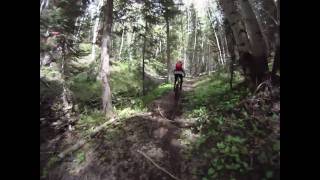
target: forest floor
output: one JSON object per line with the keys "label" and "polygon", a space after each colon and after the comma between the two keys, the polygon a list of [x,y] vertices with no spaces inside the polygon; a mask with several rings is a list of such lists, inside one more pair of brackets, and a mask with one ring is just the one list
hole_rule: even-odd
{"label": "forest floor", "polygon": [[[57,158],[48,159],[50,167],[44,170],[45,174],[44,179],[94,179],[96,180],[103,179],[173,179],[168,174],[164,172],[161,167],[179,179],[200,179],[195,175],[190,174],[198,167],[202,164],[194,158],[188,158],[188,148],[186,147],[187,141],[191,141],[197,136],[192,130],[192,119],[185,120],[183,109],[184,93],[192,91],[198,79],[186,79],[184,82],[182,95],[178,101],[175,101],[173,90],[148,105],[149,113],[132,117],[124,120],[119,124],[101,131],[96,137],[92,139],[76,152],[65,158],[59,162]],[[51,140],[51,146],[58,143],[58,139],[63,140],[66,148],[70,144],[79,141],[77,134],[69,133],[62,135]],[[156,167],[151,161],[147,159],[144,155],[152,159],[160,168]]]}
{"label": "forest floor", "polygon": [[[158,98],[147,103],[147,110],[132,115],[128,115],[111,123],[100,131],[93,137],[85,139],[88,129],[83,129],[81,123],[74,124],[75,130],[53,130],[48,126],[52,121],[42,125],[41,132],[40,147],[41,157],[40,162],[42,179],[57,180],[83,179],[108,180],[129,179],[136,180],[151,180],[177,179],[190,180],[227,179],[248,180],[279,179],[280,167],[280,89],[276,87],[263,89],[253,94],[249,94],[240,87],[241,83],[235,83],[235,87],[231,91],[223,75],[217,74],[189,79],[185,77],[179,101],[175,101],[173,89],[169,91]],[[63,158],[59,158],[57,154],[86,139],[86,143],[75,151],[70,152]],[[91,125],[89,130],[95,128]]]}

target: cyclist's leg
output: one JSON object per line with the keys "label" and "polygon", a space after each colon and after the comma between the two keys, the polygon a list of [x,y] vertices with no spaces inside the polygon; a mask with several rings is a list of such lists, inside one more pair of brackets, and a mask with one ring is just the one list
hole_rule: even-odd
{"label": "cyclist's leg", "polygon": [[175,90],[177,79],[178,78],[177,74],[174,74],[174,90]]}
{"label": "cyclist's leg", "polygon": [[179,76],[180,80],[180,90],[182,90],[183,77],[181,73]]}

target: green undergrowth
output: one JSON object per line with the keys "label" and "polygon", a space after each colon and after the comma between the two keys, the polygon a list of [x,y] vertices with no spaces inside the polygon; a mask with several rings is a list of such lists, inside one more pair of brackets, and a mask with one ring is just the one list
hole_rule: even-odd
{"label": "green undergrowth", "polygon": [[144,106],[150,103],[154,100],[155,100],[163,95],[167,93],[173,89],[173,85],[171,84],[165,83],[161,85],[160,85],[156,88],[143,97],[142,98],[143,104]]}
{"label": "green undergrowth", "polygon": [[151,73],[153,75],[166,75],[167,73],[166,64],[164,64],[156,60],[151,60],[147,62],[146,67],[147,71]]}
{"label": "green undergrowth", "polygon": [[[163,84],[158,86],[158,87],[151,91],[146,95],[141,97],[127,98],[126,99],[125,103],[119,105],[115,107],[114,108],[114,112],[117,117],[121,119],[125,119],[130,117],[135,114],[148,111],[147,110],[146,106],[154,100],[160,97],[169,91],[174,87],[170,84]],[[96,109],[85,108],[81,113],[79,117],[80,117],[79,121],[77,124],[77,129],[83,133],[84,135],[88,135],[92,130],[93,127],[96,127],[102,124],[107,121],[107,120],[104,115],[100,110]]]}
{"label": "green undergrowth", "polygon": [[132,65],[128,63],[124,62],[120,62],[122,63],[117,63],[112,66],[112,68],[110,78],[110,86],[114,97],[119,97],[117,96],[124,97],[134,97],[138,95],[141,91],[141,76],[138,65]]}
{"label": "green undergrowth", "polygon": [[[112,101],[114,108],[113,110],[116,116],[121,119],[125,119],[135,114],[146,111],[146,105],[152,101],[160,97],[165,93],[172,89],[172,85],[168,84],[162,84],[147,92],[147,95],[141,97],[141,80],[140,73],[137,66],[131,64],[126,62],[117,62],[112,65],[110,80],[110,85],[112,93]],[[80,119],[77,124],[77,128],[82,134],[86,135],[91,132],[92,128],[100,125],[107,121],[104,115],[101,111],[101,95],[102,87],[100,81],[91,78],[87,72],[83,72],[74,77],[70,86],[75,100],[79,109]]]}
{"label": "green undergrowth", "polygon": [[[249,96],[248,91],[243,87],[231,90],[228,81],[227,75],[222,73],[204,77],[197,82],[194,91],[186,94],[186,100],[184,107],[188,117],[196,119],[196,131],[200,135],[192,146],[191,152],[195,155],[207,160],[205,171],[200,168],[198,173],[203,174],[202,179],[247,179],[253,177],[260,179],[279,179],[280,163],[280,141],[275,132],[279,121],[277,116],[267,116],[268,112],[263,112],[263,108],[259,109],[260,117],[249,112],[239,104]],[[236,79],[235,86],[239,83]]]}

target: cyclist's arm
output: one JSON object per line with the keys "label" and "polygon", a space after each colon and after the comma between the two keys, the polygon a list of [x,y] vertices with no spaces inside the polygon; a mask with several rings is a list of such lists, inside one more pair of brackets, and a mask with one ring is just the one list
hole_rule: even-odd
{"label": "cyclist's arm", "polygon": [[184,69],[183,68],[182,71],[184,75],[184,78],[186,74],[185,73]]}

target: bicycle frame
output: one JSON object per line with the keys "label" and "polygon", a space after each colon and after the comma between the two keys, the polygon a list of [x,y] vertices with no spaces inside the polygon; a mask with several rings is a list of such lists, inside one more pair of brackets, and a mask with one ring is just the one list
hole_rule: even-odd
{"label": "bicycle frame", "polygon": [[174,86],[175,95],[176,101],[179,97],[181,89],[180,91],[180,89],[182,85],[181,83],[181,79],[179,78],[178,78],[175,85]]}

